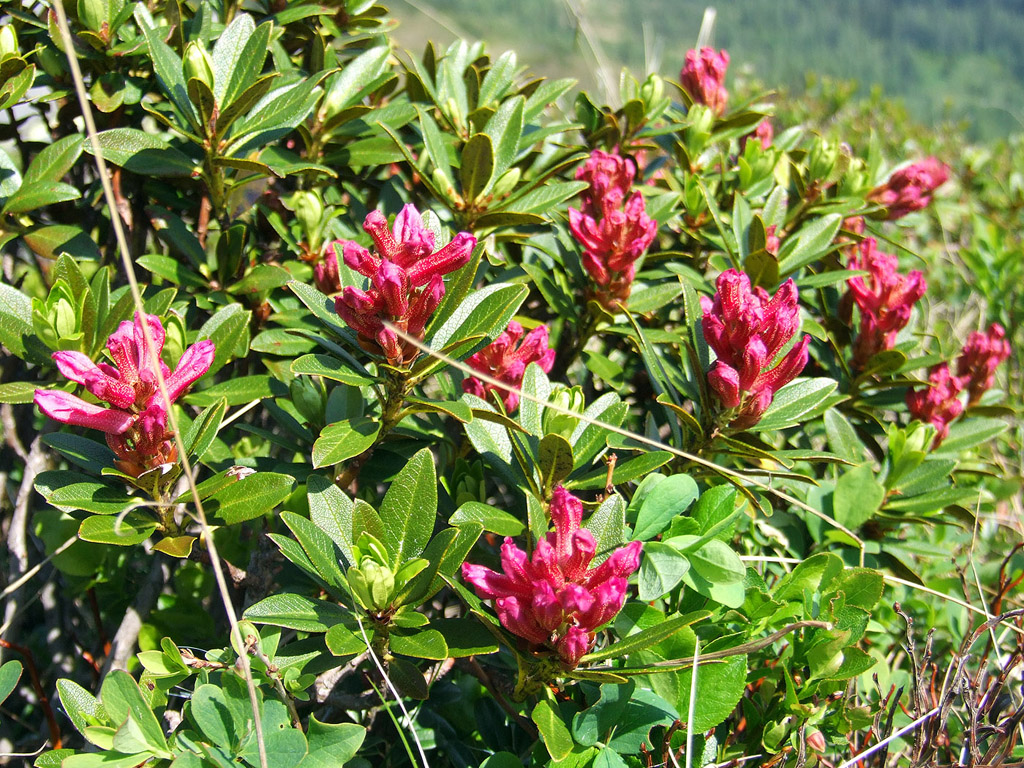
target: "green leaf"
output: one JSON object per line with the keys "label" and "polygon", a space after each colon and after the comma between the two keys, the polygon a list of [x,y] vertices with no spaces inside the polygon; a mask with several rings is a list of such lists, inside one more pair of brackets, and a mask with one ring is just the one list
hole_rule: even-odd
{"label": "green leaf", "polygon": [[[34,394],[38,387],[35,383],[29,382],[7,382],[0,385],[0,403],[17,404],[25,404],[32,403],[34,399]],[[2,318],[0,318],[0,325],[2,325]]]}
{"label": "green leaf", "polygon": [[158,523],[150,517],[133,512],[122,515],[96,515],[85,518],[79,529],[79,537],[85,541],[122,546],[131,546],[142,542],[149,538],[158,527]]}
{"label": "green leaf", "polygon": [[773,401],[758,424],[750,429],[758,431],[783,428],[795,425],[826,401],[839,385],[835,380],[827,378],[798,378],[775,393]]}
{"label": "green leaf", "polygon": [[500,650],[494,637],[480,622],[473,618],[465,617],[463,618],[444,618],[431,621],[431,626],[440,632],[446,642],[449,658],[459,658],[496,653]]}
{"label": "green leaf", "polygon": [[469,501],[459,507],[449,520],[449,524],[456,526],[470,522],[482,524],[484,530],[504,536],[519,536],[525,529],[525,524],[513,515],[505,511],[481,502]]}
{"label": "green leaf", "polygon": [[952,425],[948,435],[935,453],[947,453],[960,454],[992,439],[1008,429],[1008,423],[1000,419],[971,417],[959,420]]}
{"label": "green leaf", "polygon": [[18,357],[25,357],[25,340],[35,335],[32,323],[32,304],[29,298],[13,287],[0,282],[0,343]]}
{"label": "green leaf", "polygon": [[202,458],[216,438],[227,408],[227,402],[222,399],[208,407],[196,418],[183,436],[182,441],[186,451],[190,457]]}
{"label": "green leaf", "polygon": [[[673,454],[667,451],[651,451],[631,458],[621,463],[617,462],[612,474],[612,485],[620,485],[640,478],[672,460]],[[566,487],[572,489],[588,490],[604,488],[607,480],[607,470],[604,466],[564,483]]]}
{"label": "green leaf", "polygon": [[81,733],[92,722],[106,722],[106,715],[105,711],[97,698],[84,688],[70,679],[59,679],[56,684],[57,691],[64,710],[68,715],[77,730]]}
{"label": "green leaf", "polygon": [[[461,359],[497,337],[506,327],[528,294],[528,287],[498,283],[473,292],[454,310],[452,314],[434,333],[428,344],[434,349],[448,349],[450,356]],[[456,346],[456,341],[465,343]]]}
{"label": "green leaf", "polygon": [[399,693],[407,697],[419,700],[425,700],[428,696],[428,688],[422,672],[412,663],[401,657],[394,657],[389,665],[389,675]]}
{"label": "green leaf", "polygon": [[[742,582],[746,574],[746,570],[737,553],[730,548],[728,544],[716,539],[712,539],[703,543],[698,549],[690,550],[676,543],[687,553],[694,571],[708,581],[714,584],[730,584]],[[669,544],[689,537],[681,536],[670,540]]]}
{"label": "green leaf", "polygon": [[296,335],[287,329],[279,328],[273,328],[261,331],[252,341],[249,347],[252,351],[291,358],[308,352],[316,347],[316,343],[305,337]]}
{"label": "green leaf", "polygon": [[23,177],[23,185],[41,181],[60,182],[71,169],[83,150],[84,142],[84,135],[74,134],[65,137],[43,148],[30,164]]}
{"label": "green leaf", "polygon": [[473,135],[467,143],[462,152],[460,174],[464,199],[468,202],[475,201],[489,189],[492,181],[494,170],[494,154],[490,138],[486,134],[478,133]]}
{"label": "green leaf", "polygon": [[[196,163],[162,139],[135,128],[116,128],[101,132],[97,136],[104,159],[135,173],[146,176],[175,176],[190,177],[196,168]],[[86,145],[87,151],[91,151],[91,147]]]}
{"label": "green leaf", "polygon": [[585,655],[581,660],[581,664],[591,664],[613,658],[623,658],[633,653],[639,652],[658,644],[685,628],[709,616],[708,612],[699,611],[682,615],[676,615],[639,632],[627,636],[600,650]]}
{"label": "green leaf", "polygon": [[267,264],[258,264],[239,281],[228,288],[227,292],[233,295],[253,295],[263,293],[285,285],[292,279],[291,273],[281,267]]}
{"label": "green leaf", "polygon": [[847,528],[855,529],[867,522],[878,510],[885,499],[885,488],[876,478],[876,473],[872,466],[865,464],[847,470],[838,478],[833,496],[833,515],[836,521]]}
{"label": "green leaf", "polygon": [[662,542],[653,541],[645,544],[643,560],[641,564],[638,579],[638,596],[641,601],[649,601],[657,599],[668,593],[679,584],[690,567],[690,563],[686,556],[670,545]]}
{"label": "green leaf", "polygon": [[289,496],[295,483],[294,479],[287,475],[269,472],[258,472],[241,479],[208,498],[204,503],[207,516],[215,516],[230,525],[259,517],[269,512]]}
{"label": "green leaf", "polygon": [[502,103],[486,124],[483,132],[490,137],[493,147],[494,161],[493,178],[499,178],[511,167],[515,160],[524,128],[524,119],[525,97],[517,96]]}
{"label": "green leaf", "polygon": [[168,750],[163,731],[153,711],[147,702],[134,679],[126,672],[119,670],[111,670],[104,679],[100,694],[103,705],[112,722],[119,725],[131,718],[138,727],[138,735],[142,737],[146,746],[154,752],[163,753],[167,756]]}
{"label": "green leaf", "polygon": [[347,362],[326,354],[308,354],[298,358],[291,365],[291,372],[296,375],[317,375],[352,386],[359,387],[371,384],[374,380],[363,373],[355,370]]}
{"label": "green leaf", "polygon": [[682,285],[678,282],[665,283],[633,292],[630,296],[628,302],[628,309],[635,314],[642,314],[654,311],[676,300],[683,291]]}
{"label": "green leaf", "polygon": [[48,181],[24,182],[17,192],[11,195],[3,206],[2,212],[6,214],[17,214],[35,210],[46,206],[81,198],[81,193],[73,186],[58,182]]}
{"label": "green leaf", "polygon": [[354,558],[352,553],[354,505],[342,491],[332,482],[318,475],[310,475],[307,479],[307,496],[310,513],[310,520],[329,536],[342,552],[348,564],[354,564]]}
{"label": "green leaf", "polygon": [[337,464],[362,453],[375,443],[380,430],[380,422],[366,416],[358,416],[328,425],[321,431],[320,435],[313,445],[312,456],[313,465],[316,469]]}
{"label": "green leaf", "polygon": [[282,511],[281,518],[299,543],[318,574],[336,599],[341,599],[348,595],[348,584],[339,564],[338,553],[330,536],[308,519],[288,511]]}
{"label": "green leaf", "polygon": [[228,406],[236,406],[271,397],[288,397],[288,388],[278,380],[265,375],[253,375],[230,379],[202,390],[188,393],[184,399],[187,404],[203,407],[212,405],[220,401],[225,401]]}
{"label": "green leaf", "polygon": [[51,505],[67,511],[79,509],[101,515],[115,515],[145,502],[141,498],[128,496],[122,488],[112,486],[76,472],[64,471],[46,471],[38,475],[35,482],[35,488]]}
{"label": "green leaf", "polygon": [[0,705],[13,692],[20,678],[22,670],[22,665],[19,661],[11,660],[0,666]]}
{"label": "green leaf", "polygon": [[858,463],[866,459],[866,449],[851,424],[838,409],[830,409],[825,412],[823,419],[830,448],[835,454],[848,461]]}
{"label": "green leaf", "polygon": [[326,632],[331,626],[351,619],[351,615],[343,608],[333,603],[323,600],[316,600],[290,593],[272,595],[247,608],[244,613],[245,618],[256,623],[265,624],[293,629],[305,632]]}
{"label": "green leaf", "polygon": [[810,221],[803,226],[792,236],[786,238],[779,254],[779,265],[780,277],[785,278],[799,269],[823,257],[829,252],[842,223],[843,215],[834,213]]}
{"label": "green leaf", "polygon": [[587,522],[586,527],[594,536],[596,543],[596,550],[595,565],[610,556],[613,550],[624,543],[625,517],[626,506],[622,497],[617,494],[613,494],[604,500]]}
{"label": "green leaf", "polygon": [[884,508],[888,511],[915,514],[938,512],[950,506],[963,504],[977,498],[978,490],[969,488],[957,487],[947,487],[909,497],[896,497],[886,502]]}
{"label": "green leaf", "polygon": [[[242,308],[240,304],[230,304],[217,311],[212,317],[203,324],[197,336],[197,341],[209,339],[215,343],[214,360],[206,375],[211,376],[236,355],[244,355],[247,349],[248,329],[251,318],[251,312]],[[239,347],[245,347],[241,352]]]}
{"label": "green leaf", "polygon": [[879,660],[857,647],[845,647],[843,651],[843,660],[840,666],[825,679],[832,681],[842,681],[857,677],[869,671],[876,666]]}
{"label": "green leaf", "polygon": [[555,705],[547,699],[541,699],[534,708],[531,714],[531,718],[538,728],[547,751],[554,760],[561,760],[565,758],[572,752],[574,744],[571,734],[562,719]]}
{"label": "green leaf", "polygon": [[[702,733],[722,723],[736,708],[746,687],[747,658],[744,654],[729,658],[720,663],[698,665],[697,677],[696,710],[693,714],[693,725],[695,733]],[[689,669],[678,674],[679,686],[679,694],[677,699],[680,719],[684,722],[688,721],[692,674]]]}
{"label": "green leaf", "polygon": [[252,711],[249,702],[234,694],[234,690],[210,684],[203,684],[196,687],[190,700],[190,712],[201,732],[212,743],[233,751],[238,747],[242,735],[251,729]]}
{"label": "green leaf", "polygon": [[436,123],[428,113],[424,111],[419,114],[423,137],[424,147],[433,165],[451,182],[450,163],[448,149],[449,143],[439,129]]}
{"label": "green leaf", "polygon": [[209,284],[205,278],[174,257],[157,254],[147,254],[137,258],[136,263],[156,276],[169,281],[175,285],[206,289]]}
{"label": "green leaf", "polygon": [[559,434],[552,433],[544,436],[539,443],[538,452],[538,466],[541,476],[544,490],[549,491],[564,480],[573,470],[573,451],[568,441]]}
{"label": "green leaf", "polygon": [[114,467],[113,463],[116,457],[107,445],[81,436],[69,433],[50,433],[42,437],[43,442],[58,452],[70,461],[85,469],[98,474],[105,468]]}
{"label": "green leaf", "polygon": [[339,623],[330,627],[325,636],[325,642],[328,649],[333,655],[341,657],[356,655],[367,651],[367,645],[363,638],[361,633],[353,631],[343,624]]}
{"label": "green leaf", "polygon": [[437,481],[432,454],[429,449],[425,448],[417,452],[395,478],[381,503],[380,516],[385,528],[386,536],[383,542],[396,563],[401,563],[410,558],[419,556],[430,539],[437,515]]}
{"label": "green leaf", "polygon": [[253,77],[261,68],[267,52],[266,42],[261,50],[252,50],[247,61],[242,55],[247,43],[255,31],[255,24],[251,16],[240,12],[223,31],[214,46],[211,57],[214,91],[218,106],[223,107],[230,103],[231,99],[225,97],[230,88],[235,93],[243,91],[249,77]]}
{"label": "green leaf", "polygon": [[695,481],[687,475],[679,474],[668,477],[657,484],[644,500],[638,514],[634,534],[634,540],[646,541],[663,532],[667,527],[672,518],[686,511],[697,498],[699,493]]}
{"label": "green leaf", "polygon": [[91,237],[79,227],[72,225],[55,224],[34,228],[22,236],[25,242],[35,253],[44,258],[53,260],[64,254],[71,255],[77,259],[94,261],[99,260],[100,256],[99,250]]}
{"label": "green leaf", "polygon": [[336,768],[346,763],[356,755],[366,736],[366,727],[352,723],[325,724],[320,722],[311,714],[307,731],[308,753],[301,763],[299,768]]}
{"label": "green leaf", "polygon": [[448,657],[448,648],[443,635],[437,629],[426,629],[424,630],[403,630],[393,631],[390,635],[390,647],[393,652],[412,657],[435,660],[442,660]]}
{"label": "green leaf", "polygon": [[841,592],[845,597],[845,604],[849,606],[858,607],[868,611],[874,608],[882,596],[884,588],[884,577],[880,572],[867,568],[847,568],[839,574],[829,586],[831,594]]}

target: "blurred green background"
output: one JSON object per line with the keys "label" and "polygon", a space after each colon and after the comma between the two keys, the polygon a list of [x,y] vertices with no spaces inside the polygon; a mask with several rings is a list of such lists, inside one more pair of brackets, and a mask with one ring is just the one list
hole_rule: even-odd
{"label": "blurred green background", "polygon": [[[731,0],[714,6],[717,13],[712,43],[731,52],[730,85],[737,77],[781,87],[796,95],[815,83],[811,75],[855,81],[858,96],[867,97],[876,86],[886,96],[902,100],[913,120],[934,125],[942,121],[964,122],[968,138],[984,141],[1024,130],[1024,0]],[[578,77],[583,88],[594,89],[616,81],[623,63],[637,73],[653,69],[667,76],[677,74],[687,49],[695,46],[708,0],[393,0],[392,10],[402,21],[396,36],[405,45],[419,51],[427,38],[444,45],[459,36],[485,40],[493,52],[511,48],[538,73]]]}

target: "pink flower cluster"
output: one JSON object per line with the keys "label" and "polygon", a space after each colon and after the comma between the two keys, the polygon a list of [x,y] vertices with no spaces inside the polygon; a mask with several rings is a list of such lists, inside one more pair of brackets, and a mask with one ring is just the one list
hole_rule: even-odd
{"label": "pink flower cluster", "polygon": [[893,348],[898,332],[909,323],[913,306],[925,293],[926,283],[922,273],[916,269],[905,276],[898,272],[898,258],[877,250],[875,238],[866,238],[853,250],[849,265],[851,269],[868,271],[870,275],[851,278],[847,281],[851,297],[860,310],[860,327],[854,346],[853,365],[861,369],[878,352]]}
{"label": "pink flower cluster", "polygon": [[[70,380],[83,385],[95,397],[114,407],[107,408],[87,402],[74,395],[58,390],[35,390],[34,401],[43,413],[60,422],[96,429],[105,433],[107,443],[115,455],[117,468],[135,477],[152,468],[177,460],[177,451],[168,428],[167,412],[152,359],[159,361],[160,374],[164,378],[168,397],[172,403],[193,383],[208,371],[214,359],[215,345],[211,340],[201,341],[186,349],[173,373],[160,360],[165,338],[164,328],[156,316],[136,313],[134,322],[124,321],[108,339],[107,348],[115,365],[104,362],[96,363],[80,352],[60,351],[51,355],[61,373]],[[146,323],[153,346],[151,352],[145,339],[142,323]]]}
{"label": "pink flower cluster", "polygon": [[886,182],[869,193],[868,199],[887,208],[887,219],[893,220],[922,209],[931,203],[931,194],[949,178],[949,168],[935,157],[929,157],[918,163],[912,164],[893,173]]}
{"label": "pink flower cluster", "polygon": [[[421,338],[427,322],[440,303],[445,293],[443,276],[468,263],[477,239],[465,232],[459,233],[444,247],[436,251],[434,234],[424,226],[421,216],[413,205],[409,204],[396,216],[391,232],[383,214],[376,210],[368,213],[363,226],[375,244],[376,255],[353,241],[340,241],[334,244],[335,256],[333,271],[336,281],[337,270],[336,251],[340,248],[345,264],[371,280],[367,291],[347,285],[335,300],[336,313],[360,336],[360,343],[367,351],[382,354],[391,365],[407,365],[419,355],[418,350],[384,325],[385,320],[410,336]],[[331,262],[326,261],[317,284],[325,284],[331,276]]]}
{"label": "pink flower cluster", "polygon": [[611,310],[617,301],[624,301],[628,298],[636,271],[636,263],[653,241],[657,233],[657,223],[646,214],[644,200],[639,190],[627,198],[635,177],[635,166],[620,155],[594,150],[588,160],[576,173],[576,178],[590,184],[581,196],[581,210],[569,209],[569,226],[574,237],[583,247],[582,264],[596,285],[593,298]]}
{"label": "pink flower cluster", "polygon": [[626,598],[628,578],[639,566],[642,543],[635,541],[613,552],[609,558],[595,568],[589,567],[596,552],[596,542],[590,531],[580,528],[583,510],[581,501],[559,486],[553,492],[550,509],[555,531],[539,541],[530,559],[509,537],[505,539],[501,549],[502,573],[466,562],[462,567],[463,579],[472,584],[481,598],[494,600],[499,620],[506,629],[537,647],[554,650],[568,669],[575,668],[593,645],[595,630],[612,619],[621,609]]}
{"label": "pink flower cluster", "polygon": [[680,83],[696,104],[706,105],[717,115],[721,115],[725,110],[729,92],[723,87],[730,58],[728,53],[724,50],[717,52],[712,47],[704,47],[699,50],[693,49],[688,51],[680,75]]}
{"label": "pink flower cluster", "polygon": [[746,273],[731,269],[719,275],[716,283],[717,291],[714,299],[701,297],[703,311],[702,326],[705,339],[718,357],[708,375],[708,381],[724,408],[735,412],[730,424],[737,428],[746,428],[756,424],[772,402],[775,392],[795,378],[806,367],[810,337],[806,335],[792,347],[780,361],[772,367],[772,363],[785,345],[794,337],[800,325],[797,290],[792,280],[784,282],[772,298],[760,287],[752,288]]}
{"label": "pink flower cluster", "polygon": [[1004,328],[998,323],[992,323],[986,332],[975,331],[971,333],[957,361],[957,372],[969,394],[968,404],[973,405],[980,401],[983,394],[994,385],[995,372],[1001,362],[1009,358],[1011,350]]}
{"label": "pink flower cluster", "polygon": [[[545,373],[551,370],[555,357],[555,350],[548,348],[549,329],[543,325],[536,327],[523,337],[524,329],[518,322],[512,321],[505,330],[489,345],[467,359],[466,363],[474,369],[520,389],[526,368],[532,362],[536,362]],[[515,392],[486,383],[475,377],[468,377],[461,382],[464,391],[484,399],[492,392],[497,392],[502,398],[506,412],[511,413],[518,409],[519,395]]]}
{"label": "pink flower cluster", "polygon": [[961,392],[968,391],[968,405],[975,405],[993,384],[995,372],[1001,362],[1009,357],[1011,349],[1002,326],[993,322],[986,332],[971,332],[957,360],[957,375],[953,375],[946,362],[932,367],[929,372],[929,386],[921,390],[909,390],[906,399],[911,418],[930,423],[937,429],[935,443],[936,448],[948,434],[950,425],[964,410]]}

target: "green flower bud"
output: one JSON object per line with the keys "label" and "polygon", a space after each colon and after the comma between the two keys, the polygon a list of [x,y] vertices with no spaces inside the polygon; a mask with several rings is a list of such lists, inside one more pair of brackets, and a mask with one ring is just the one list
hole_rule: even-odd
{"label": "green flower bud", "polygon": [[56,331],[59,337],[66,337],[74,335],[78,329],[78,319],[73,305],[66,298],[60,297],[51,309],[51,320]]}
{"label": "green flower bud", "polygon": [[353,598],[364,610],[372,610],[373,602],[367,577],[359,567],[353,567],[348,569],[346,575]]}
{"label": "green flower bud", "polygon": [[664,80],[659,76],[652,73],[647,78],[641,87],[640,94],[643,101],[648,108],[660,101],[662,99],[664,91]]}
{"label": "green flower bud", "polygon": [[199,79],[213,90],[214,86],[214,77],[212,67],[212,61],[202,44],[196,41],[190,41],[186,47],[183,62],[183,72],[186,82],[193,78]]}
{"label": "green flower bud", "polygon": [[19,52],[18,45],[18,41],[16,32],[10,23],[0,28],[0,60],[13,56],[17,56]]}
{"label": "green flower bud", "polygon": [[[544,434],[558,434],[569,440],[579,421],[577,417],[547,409],[544,414]],[[575,413],[582,413],[585,409],[586,405],[584,396],[580,387],[564,388],[555,391],[549,402],[561,409],[571,411]]]}
{"label": "green flower bud", "polygon": [[233,631],[231,634],[231,644],[236,653],[241,656],[246,653],[246,647],[252,642],[259,643],[260,637],[259,633],[255,625],[250,621],[246,620],[238,621],[238,631],[241,641],[241,646],[238,644],[238,638]]}
{"label": "green flower bud", "polygon": [[492,189],[492,195],[494,199],[502,199],[511,193],[515,188],[521,177],[521,172],[519,168],[513,167],[504,173],[495,183]]}
{"label": "green flower bud", "polygon": [[388,608],[395,590],[395,575],[389,568],[365,557],[360,568],[365,579],[370,598],[369,608],[377,610],[383,610]]}
{"label": "green flower bud", "polygon": [[294,213],[302,229],[306,234],[306,239],[311,248],[316,249],[319,244],[321,227],[324,210],[324,203],[317,192],[300,190],[293,194],[289,202],[289,206]]}
{"label": "green flower bud", "polygon": [[443,171],[439,168],[435,168],[431,175],[432,180],[434,184],[450,202],[462,202],[462,197],[455,189],[451,182]]}

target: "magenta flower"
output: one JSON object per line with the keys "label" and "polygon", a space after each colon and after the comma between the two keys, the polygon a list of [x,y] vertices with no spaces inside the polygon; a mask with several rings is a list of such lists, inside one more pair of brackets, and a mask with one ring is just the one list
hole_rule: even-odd
{"label": "magenta flower", "polygon": [[657,235],[657,223],[646,214],[644,200],[640,192],[634,192],[627,200],[626,196],[635,177],[635,167],[622,157],[595,150],[585,165],[577,171],[576,177],[589,183],[589,187],[581,196],[581,210],[569,209],[569,226],[574,237],[583,247],[582,264],[596,286],[592,297],[611,310],[617,302],[628,298],[636,271],[636,262],[645,252]]}
{"label": "magenta flower", "polygon": [[314,283],[319,291],[329,296],[339,293],[342,289],[340,278],[339,267],[336,253],[332,247],[320,262],[314,266]]}
{"label": "magenta flower", "polygon": [[765,118],[759,122],[753,132],[744,136],[740,141],[741,147],[741,151],[745,150],[748,140],[757,140],[763,150],[769,149],[772,145],[774,138],[774,130],[772,122],[769,118]]}
{"label": "magenta flower", "polygon": [[583,509],[581,501],[559,486],[553,492],[550,509],[555,531],[539,541],[530,559],[509,537],[505,539],[501,549],[502,572],[465,562],[461,573],[482,599],[493,599],[499,619],[504,627],[539,649],[553,649],[568,669],[575,668],[594,643],[594,631],[617,615],[625,601],[629,577],[639,566],[642,543],[635,541],[613,552],[611,556],[595,568],[589,567],[596,551],[596,542],[590,531],[580,528]]}
{"label": "magenta flower", "polygon": [[1011,352],[1010,344],[1006,339],[1005,329],[998,323],[993,322],[986,332],[972,331],[957,361],[957,375],[962,379],[969,394],[968,405],[974,405],[979,401],[984,393],[993,386],[996,370],[1001,362],[1007,359]]}
{"label": "magenta flower", "polygon": [[878,251],[874,238],[867,238],[857,245],[850,259],[850,268],[869,271],[869,275],[850,278],[847,282],[851,296],[860,311],[860,329],[854,344],[853,366],[861,369],[877,352],[894,348],[897,333],[909,323],[913,306],[925,293],[926,285],[922,272],[915,270],[906,275],[898,272],[898,259],[894,256]]}
{"label": "magenta flower", "polygon": [[721,115],[725,110],[729,92],[723,87],[730,58],[728,53],[724,50],[717,52],[712,47],[705,47],[698,50],[691,50],[687,52],[684,65],[680,74],[680,82],[695,103],[706,105],[717,115]]}
{"label": "magenta flower", "polygon": [[360,344],[368,351],[384,355],[391,365],[407,365],[420,354],[414,345],[401,340],[395,332],[383,326],[385,320],[414,338],[422,338],[425,326],[443,298],[445,291],[443,276],[463,266],[470,260],[477,239],[465,232],[457,234],[450,243],[435,252],[434,234],[424,226],[421,216],[413,205],[408,203],[394,219],[393,232],[389,232],[384,214],[372,210],[362,225],[377,247],[375,255],[353,241],[334,242],[335,253],[340,246],[344,261],[351,268],[370,279],[370,288],[366,291],[347,285],[335,300],[336,313],[360,335]]}
{"label": "magenta flower", "polygon": [[[489,345],[467,359],[466,363],[473,368],[514,387],[521,388],[525,368],[532,362],[536,362],[545,373],[551,370],[555,357],[555,350],[548,348],[548,328],[543,325],[536,327],[523,338],[524,328],[513,320],[505,330]],[[502,397],[506,413],[512,413],[518,408],[519,395],[515,392],[486,383],[475,377],[468,377],[462,381],[463,391],[485,399],[490,392],[497,392]]]}
{"label": "magenta flower", "polygon": [[932,424],[936,428],[937,432],[933,447],[937,448],[949,433],[949,425],[964,411],[964,406],[959,396],[963,388],[964,380],[951,374],[948,363],[940,363],[929,370],[929,386],[919,391],[909,390],[906,396],[906,401],[911,417],[920,421]]}
{"label": "magenta flower", "polygon": [[[177,452],[167,426],[167,413],[158,382],[158,374],[164,378],[168,397],[172,403],[193,383],[208,371],[214,359],[215,345],[211,340],[201,341],[186,349],[172,373],[160,359],[165,337],[164,327],[156,316],[136,313],[134,322],[124,321],[108,340],[107,348],[115,365],[104,362],[96,363],[80,352],[58,350],[52,356],[61,373],[70,380],[83,385],[93,396],[113,407],[107,408],[89,403],[72,394],[57,390],[35,390],[34,401],[42,412],[59,422],[101,430],[106,434],[107,443],[116,456],[115,465],[122,471],[135,477],[152,468],[177,460]],[[147,348],[142,322],[147,324],[155,355]],[[159,362],[159,374],[153,367],[153,356]]]}
{"label": "magenta flower", "polygon": [[723,407],[732,413],[730,425],[737,428],[746,428],[756,424],[772,402],[775,392],[798,376],[807,363],[810,337],[806,335],[798,342],[773,366],[775,359],[784,346],[794,337],[800,325],[797,290],[791,279],[782,284],[773,297],[760,287],[751,288],[748,275],[733,269],[722,273],[716,281],[717,292],[713,300],[707,297],[700,298],[703,310],[702,326],[705,339],[718,357],[708,375],[708,382]]}
{"label": "magenta flower", "polygon": [[929,157],[922,161],[908,166],[894,172],[884,184],[871,191],[867,199],[883,206],[887,209],[887,219],[893,220],[922,209],[931,203],[931,194],[949,178],[949,168],[935,157]]}

